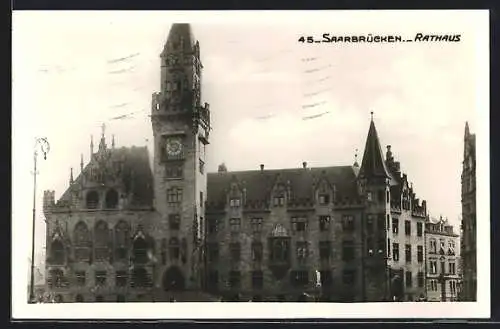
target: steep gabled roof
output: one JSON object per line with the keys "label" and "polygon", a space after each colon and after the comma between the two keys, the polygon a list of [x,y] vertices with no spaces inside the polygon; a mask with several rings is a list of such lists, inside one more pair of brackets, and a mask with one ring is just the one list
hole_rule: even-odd
{"label": "steep gabled roof", "polygon": [[348,198],[354,201],[357,197],[357,193],[356,176],[352,166],[338,166],[334,167],[312,168],[305,169],[301,168],[268,170],[260,170],[229,172],[209,173],[207,177],[207,203],[226,203],[226,197],[232,181],[236,181],[246,188],[246,199],[249,201],[267,201],[277,181],[278,180],[291,189],[292,199],[296,200],[307,199],[312,200],[314,193],[314,186],[323,176],[331,185],[335,186],[337,198]]}
{"label": "steep gabled roof", "polygon": [[[152,206],[154,194],[153,189],[153,177],[150,165],[147,147],[137,147],[124,147],[117,149],[107,149],[106,151],[111,153],[108,162],[123,162],[123,168],[119,175],[118,179],[124,184],[126,194],[131,193],[132,197],[131,204],[142,206]],[[83,176],[89,173],[91,165],[97,160],[93,157],[76,179],[72,185],[76,187],[83,183]],[[72,189],[70,186],[64,193],[58,201],[63,203],[71,201],[71,193]]]}
{"label": "steep gabled roof", "polygon": [[385,178],[389,178],[390,176],[385,163],[381,147],[375,125],[373,119],[372,119],[370,123],[368,134],[366,141],[364,153],[360,170],[359,177],[370,178],[380,177]]}

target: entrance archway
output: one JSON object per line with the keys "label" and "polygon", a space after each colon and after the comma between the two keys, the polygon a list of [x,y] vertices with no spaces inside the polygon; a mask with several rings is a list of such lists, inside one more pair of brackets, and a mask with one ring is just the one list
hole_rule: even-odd
{"label": "entrance archway", "polygon": [[163,287],[165,291],[177,291],[184,290],[185,288],[185,280],[183,275],[181,271],[178,267],[173,266],[166,270],[163,276]]}

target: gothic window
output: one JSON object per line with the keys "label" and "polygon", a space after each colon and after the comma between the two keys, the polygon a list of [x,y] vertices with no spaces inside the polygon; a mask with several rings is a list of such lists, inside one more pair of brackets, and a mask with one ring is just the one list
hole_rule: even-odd
{"label": "gothic window", "polygon": [[419,288],[425,287],[424,286],[424,272],[420,271],[419,271],[417,275],[417,284]]}
{"label": "gothic window", "polygon": [[399,222],[398,218],[393,218],[392,221],[392,228],[393,234],[397,235],[399,232]]}
{"label": "gothic window", "polygon": [[65,261],[65,249],[63,243],[58,239],[57,239],[52,242],[51,247],[51,255],[52,261],[51,263],[55,265],[63,265]]}
{"label": "gothic window", "polygon": [[234,208],[242,206],[241,205],[241,200],[238,198],[231,198],[230,201],[230,207]]}
{"label": "gothic window", "polygon": [[86,195],[86,205],[88,209],[95,209],[98,207],[99,201],[99,194],[95,191],[89,191]]}
{"label": "gothic window", "polygon": [[423,246],[419,245],[418,247],[417,245],[417,259],[418,263],[422,263],[423,261]]}
{"label": "gothic window", "polygon": [[327,260],[330,258],[331,254],[331,242],[329,241],[320,241],[319,244],[319,255],[321,260]]}
{"label": "gothic window", "polygon": [[99,221],[96,225],[94,230],[95,232],[95,259],[98,261],[105,261],[109,259],[109,243],[110,241],[108,225],[105,221]]}
{"label": "gothic window", "polygon": [[136,238],[133,244],[133,257],[134,263],[138,264],[142,264],[147,263],[148,259],[148,244],[145,239],[145,238],[141,237],[137,237],[139,238]]}
{"label": "gothic window", "polygon": [[293,217],[291,218],[293,231],[298,232],[302,232],[306,231],[307,227],[307,218],[303,217]]}
{"label": "gothic window", "polygon": [[173,260],[178,260],[180,257],[180,244],[178,239],[174,237],[172,237],[169,242],[169,251],[170,259]]}
{"label": "gothic window", "polygon": [[411,236],[411,221],[409,220],[405,220],[405,235],[407,236]]}
{"label": "gothic window", "polygon": [[252,232],[255,233],[257,233],[262,231],[262,225],[263,219],[261,218],[252,218],[251,221]]}
{"label": "gothic window", "polygon": [[354,217],[351,215],[343,215],[342,218],[342,227],[344,232],[353,232],[355,229]]}
{"label": "gothic window", "polygon": [[330,216],[319,216],[319,227],[320,231],[328,231],[330,224]]}
{"label": "gothic window", "polygon": [[437,241],[435,239],[431,238],[430,241],[430,252],[432,253],[436,253],[437,251]]}
{"label": "gothic window", "polygon": [[172,188],[167,190],[167,202],[170,203],[178,203],[182,202],[182,189],[174,187]]}
{"label": "gothic window", "polygon": [[104,286],[106,283],[107,278],[107,274],[106,271],[96,271],[95,274],[95,282],[96,286]]}
{"label": "gothic window", "polygon": [[283,195],[279,195],[279,196],[274,197],[274,206],[282,206],[284,205],[284,201],[285,199]]}
{"label": "gothic window", "polygon": [[263,257],[263,246],[261,242],[253,242],[252,245],[252,260],[257,262],[262,261]]}
{"label": "gothic window", "polygon": [[309,281],[309,276],[307,271],[293,271],[290,273],[290,277],[292,285],[296,287],[301,286],[307,285]]}
{"label": "gothic window", "polygon": [[328,194],[320,194],[318,200],[320,205],[325,205],[329,204],[330,200],[330,195]]}
{"label": "gothic window", "polygon": [[128,256],[129,243],[130,239],[130,230],[129,226],[126,222],[122,220],[116,224],[115,229],[115,241],[116,255],[116,259],[122,261],[127,260]]}
{"label": "gothic window", "polygon": [[399,254],[400,256],[399,249],[399,243],[393,243],[393,248],[392,246],[393,252],[393,256],[392,254],[393,261],[397,262],[398,260],[399,262]]}
{"label": "gothic window", "polygon": [[354,242],[351,240],[344,240],[342,244],[342,260],[347,262],[353,260],[355,256],[354,253]]}
{"label": "gothic window", "polygon": [[183,176],[183,169],[181,165],[175,164],[170,164],[165,166],[165,173],[167,178],[173,178],[171,179],[178,178],[182,178]]}
{"label": "gothic window", "polygon": [[105,200],[106,208],[110,209],[114,209],[117,208],[118,204],[118,199],[119,199],[117,191],[113,189],[111,189],[106,193]]}
{"label": "gothic window", "polygon": [[239,218],[231,218],[230,221],[230,226],[231,232],[239,232],[241,227],[241,219]]}
{"label": "gothic window", "polygon": [[86,275],[85,271],[75,271],[76,283],[77,286],[85,286],[86,280]]}
{"label": "gothic window", "polygon": [[74,232],[74,255],[75,261],[80,262],[84,262],[89,261],[90,257],[90,248],[91,244],[90,241],[90,233],[87,226],[84,222],[80,221],[79,223],[75,225]]}
{"label": "gothic window", "polygon": [[412,281],[412,272],[410,271],[406,271],[405,274],[405,280],[406,286],[407,288],[411,288],[413,284]]}
{"label": "gothic window", "polygon": [[276,237],[277,238],[272,238],[270,241],[270,258],[272,261],[281,262],[287,262],[289,261],[290,253],[290,243],[289,239]]}
{"label": "gothic window", "polygon": [[232,261],[239,261],[241,257],[241,247],[240,243],[230,243],[229,247],[230,251],[230,256]]}
{"label": "gothic window", "polygon": [[132,288],[139,287],[150,287],[152,284],[151,278],[146,269],[142,268],[135,268],[132,272],[132,279],[130,284]]}
{"label": "gothic window", "polygon": [[169,229],[175,231],[180,229],[180,215],[178,214],[169,214]]}
{"label": "gothic window", "polygon": [[51,269],[49,273],[49,278],[48,283],[50,288],[59,288],[64,287],[65,283],[64,275],[62,270],[60,269]]}
{"label": "gothic window", "polygon": [[411,244],[406,244],[405,247],[405,257],[406,263],[411,263],[412,261],[412,251]]}
{"label": "gothic window", "polygon": [[301,262],[305,261],[307,259],[308,253],[308,246],[306,241],[298,241],[296,244],[296,256],[298,261]]}
{"label": "gothic window", "polygon": [[120,271],[116,271],[115,283],[117,287],[125,287],[127,284],[127,272],[122,270],[118,270]]}
{"label": "gothic window", "polygon": [[432,260],[429,262],[430,268],[430,273],[433,274],[437,274],[437,262],[436,260]]}

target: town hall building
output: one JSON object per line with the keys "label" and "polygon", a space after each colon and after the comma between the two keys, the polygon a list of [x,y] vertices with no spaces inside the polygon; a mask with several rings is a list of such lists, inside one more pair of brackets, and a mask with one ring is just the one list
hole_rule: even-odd
{"label": "town hall building", "polygon": [[[143,147],[116,147],[114,138],[106,140],[104,128],[96,150],[91,140],[89,161],[85,164],[82,156],[79,173],[75,178],[71,172],[68,188],[57,201],[53,190],[44,192],[44,212],[47,224],[47,289],[56,295],[59,302],[192,301],[301,301],[310,299],[341,302],[418,300],[425,297],[425,222],[427,215],[427,203],[418,199],[408,178],[401,170],[389,145],[384,157],[372,114],[361,164],[315,168],[304,163],[296,168],[268,170],[264,164],[254,170],[233,172],[222,164],[214,174],[205,171],[205,155],[218,145],[209,144],[211,109],[201,96],[202,69],[200,45],[194,38],[189,24],[173,24],[161,56],[161,74],[160,91],[152,95],[151,121],[154,139],[154,150]],[[149,152],[153,152],[153,163],[149,159]]]}

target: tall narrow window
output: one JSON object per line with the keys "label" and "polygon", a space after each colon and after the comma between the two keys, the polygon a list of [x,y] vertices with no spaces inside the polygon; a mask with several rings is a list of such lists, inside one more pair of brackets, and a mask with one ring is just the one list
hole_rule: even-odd
{"label": "tall narrow window", "polygon": [[409,288],[411,288],[413,283],[412,282],[412,272],[410,271],[406,271],[405,276],[406,287]]}
{"label": "tall narrow window", "polygon": [[262,231],[262,225],[263,219],[261,218],[252,218],[251,221],[252,232],[254,233],[258,233]]}
{"label": "tall narrow window", "polygon": [[108,261],[110,256],[109,249],[109,245],[110,241],[108,224],[103,221],[99,221],[95,227],[95,259],[98,261]]}
{"label": "tall narrow window", "polygon": [[418,263],[423,263],[423,246],[419,245],[418,247],[417,245],[417,259]]}
{"label": "tall narrow window", "polygon": [[94,209],[98,208],[99,202],[99,194],[95,191],[91,191],[86,194],[86,205],[88,209]]}
{"label": "tall narrow window", "polygon": [[169,229],[173,231],[176,231],[180,229],[180,215],[178,214],[170,214],[168,215],[169,225]]}
{"label": "tall narrow window", "polygon": [[330,226],[330,216],[319,216],[319,225],[320,231],[328,231],[328,230]]}
{"label": "tall narrow window", "polygon": [[393,218],[392,221],[392,228],[393,234],[397,235],[399,232],[399,220],[397,218]]}
{"label": "tall narrow window", "polygon": [[399,261],[399,244],[397,243],[393,243],[393,257],[392,257],[395,262]]}
{"label": "tall narrow window", "polygon": [[405,235],[407,236],[411,236],[411,221],[409,220],[405,220]]}
{"label": "tall narrow window", "polygon": [[354,217],[351,215],[343,215],[342,218],[342,225],[343,231],[348,232],[352,232],[355,230],[355,226]]}
{"label": "tall narrow window", "polygon": [[417,279],[418,287],[420,288],[424,287],[424,273],[420,271],[419,273],[418,271]]}
{"label": "tall narrow window", "polygon": [[115,227],[115,248],[116,252],[115,259],[118,261],[123,261],[128,260],[128,251],[130,243],[130,228],[126,221],[121,220]]}
{"label": "tall narrow window", "polygon": [[74,234],[74,253],[75,261],[80,262],[86,262],[90,260],[90,250],[91,244],[90,237],[90,233],[86,224],[82,221],[75,225]]}
{"label": "tall narrow window", "polygon": [[417,224],[417,235],[418,237],[422,237],[423,235],[423,223],[419,222]]}
{"label": "tall narrow window", "polygon": [[405,247],[405,255],[406,263],[411,263],[412,261],[412,249],[410,244],[406,244]]}

